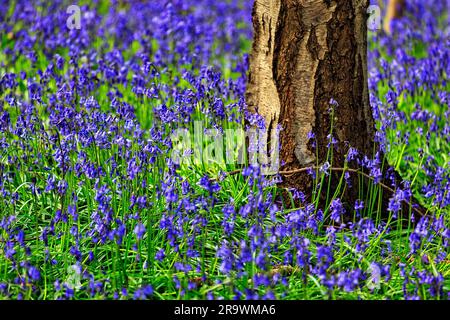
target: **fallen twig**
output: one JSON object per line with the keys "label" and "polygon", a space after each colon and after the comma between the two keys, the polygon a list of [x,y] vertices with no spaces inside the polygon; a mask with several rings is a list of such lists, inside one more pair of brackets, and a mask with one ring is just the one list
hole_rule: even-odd
{"label": "fallen twig", "polygon": [[[375,178],[366,173],[358,169],[347,168],[331,167],[326,170],[338,172],[348,172],[360,174],[365,177],[375,182]],[[313,167],[308,167],[291,170],[284,171],[280,171],[276,173],[272,174],[267,175],[281,175],[286,176],[306,172],[309,170],[317,170],[321,168],[317,166],[311,166]],[[211,181],[220,181],[230,176],[239,174],[244,170],[238,169],[229,172],[225,172],[225,173],[222,179],[216,178],[212,178]],[[381,182],[377,182],[378,185],[387,190],[393,194],[395,193],[395,190],[385,184]],[[413,210],[421,216],[427,216],[423,213],[414,206],[414,204],[409,201],[404,201],[410,205]]]}

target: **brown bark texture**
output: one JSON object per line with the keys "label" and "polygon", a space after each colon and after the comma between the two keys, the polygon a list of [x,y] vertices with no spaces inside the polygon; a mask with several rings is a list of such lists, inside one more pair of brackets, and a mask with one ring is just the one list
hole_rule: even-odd
{"label": "brown bark texture", "polygon": [[[373,155],[375,127],[369,102],[367,79],[367,0],[255,0],[253,12],[254,40],[250,60],[247,101],[250,110],[257,111],[266,121],[266,127],[271,134],[278,123],[282,125],[280,157],[285,171],[298,168],[323,164],[327,158],[330,131],[333,126],[333,136],[337,141],[333,154],[333,165],[339,166],[344,164],[345,156],[350,146],[356,148],[360,153]],[[300,174],[285,179],[285,185],[310,191],[311,183],[309,176]],[[335,107],[333,120],[329,111],[331,98],[335,100],[339,105]],[[309,131],[315,134],[315,149],[308,137]]]}
{"label": "brown bark texture", "polygon": [[405,4],[405,0],[389,0],[388,6],[387,7],[386,14],[383,26],[384,30],[389,34],[391,33],[391,24],[392,20],[398,18],[402,16]]}

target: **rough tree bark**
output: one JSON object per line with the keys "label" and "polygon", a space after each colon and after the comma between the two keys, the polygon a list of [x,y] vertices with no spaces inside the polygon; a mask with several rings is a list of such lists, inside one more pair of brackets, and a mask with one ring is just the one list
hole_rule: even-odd
{"label": "rough tree bark", "polygon": [[405,4],[405,0],[389,0],[389,1],[384,22],[383,27],[386,33],[390,34],[391,32],[391,23],[393,19],[401,17],[404,9]]}
{"label": "rough tree bark", "polygon": [[[266,127],[272,135],[277,123],[282,125],[280,157],[285,171],[324,163],[326,159],[332,123],[329,112],[331,98],[339,104],[334,110],[333,135],[337,141],[333,156],[333,165],[342,166],[349,147],[353,147],[363,154],[373,155],[375,128],[369,101],[367,78],[367,16],[368,0],[255,0],[253,12],[254,40],[250,60],[247,97],[247,103],[251,111],[257,111],[266,120]],[[284,179],[284,186],[295,187],[309,194],[311,190],[311,178],[306,174],[297,174]],[[316,147],[314,149],[308,136],[309,131],[315,134]]]}

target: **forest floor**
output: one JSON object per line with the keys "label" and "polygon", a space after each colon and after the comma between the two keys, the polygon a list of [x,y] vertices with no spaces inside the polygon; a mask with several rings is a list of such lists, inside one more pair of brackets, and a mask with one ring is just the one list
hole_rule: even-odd
{"label": "forest floor", "polygon": [[[0,8],[0,64],[0,299],[450,299],[450,284],[450,143],[450,45],[447,1],[408,1],[407,15],[394,23],[392,37],[380,30],[369,33],[369,86],[379,145],[372,158],[360,158],[361,167],[369,174],[360,177],[360,186],[348,186],[346,169],[337,190],[330,190],[328,179],[332,164],[332,142],[329,161],[309,170],[315,179],[311,200],[295,190],[288,190],[297,207],[283,202],[277,182],[284,177],[262,175],[259,168],[238,164],[239,136],[226,136],[226,132],[239,133],[246,121],[257,121],[245,113],[245,91],[248,54],[251,44],[251,1],[180,0],[125,3],[80,1],[80,29],[76,29],[76,8],[68,14],[66,1],[12,1]],[[395,190],[387,212],[380,212],[384,188],[379,182],[382,169],[377,153],[382,150],[405,181],[388,187]],[[426,217],[419,216],[409,205],[405,213],[401,206],[414,198],[429,210]],[[360,200],[348,205],[339,196],[349,187],[358,189]],[[176,159],[178,133],[190,142]],[[221,144],[230,161],[217,157]],[[319,205],[319,196],[326,197],[326,205]],[[238,175],[225,173],[243,169]]]}

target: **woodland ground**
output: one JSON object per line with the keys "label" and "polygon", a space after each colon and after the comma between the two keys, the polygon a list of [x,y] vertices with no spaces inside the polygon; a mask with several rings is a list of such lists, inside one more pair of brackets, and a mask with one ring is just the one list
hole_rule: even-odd
{"label": "woodland ground", "polygon": [[[448,299],[450,290],[449,226],[450,94],[450,48],[447,1],[408,1],[407,16],[395,23],[392,37],[380,31],[369,33],[369,85],[380,147],[388,156],[390,165],[401,173],[404,183],[388,186],[396,191],[387,212],[380,212],[380,200],[385,189],[379,183],[381,168],[374,149],[374,159],[359,158],[361,168],[368,172],[369,188],[347,185],[344,170],[339,189],[331,193],[327,179],[332,159],[331,131],[329,164],[320,164],[310,172],[317,177],[312,199],[303,202],[304,195],[292,190],[292,199],[300,199],[302,205],[292,209],[280,200],[279,176],[261,176],[256,168],[247,168],[240,174],[215,179],[241,167],[237,165],[196,163],[178,166],[171,161],[171,132],[186,127],[194,134],[194,121],[200,121],[205,128],[222,129],[244,127],[247,54],[251,44],[251,1],[177,0],[125,4],[114,1],[81,1],[81,29],[69,30],[66,25],[68,4],[63,1],[35,2],[16,0],[0,6],[0,297],[4,299],[240,299],[266,298],[287,299]],[[430,212],[423,219],[412,211],[400,212],[401,203],[411,201],[412,194]],[[340,193],[348,187],[358,188],[361,198],[355,205],[341,202]],[[319,193],[326,194],[329,203],[322,208],[317,201]],[[215,139],[205,137],[205,146]]]}

